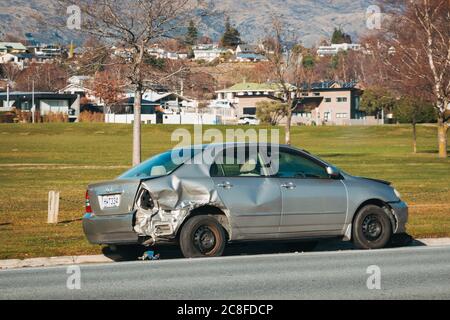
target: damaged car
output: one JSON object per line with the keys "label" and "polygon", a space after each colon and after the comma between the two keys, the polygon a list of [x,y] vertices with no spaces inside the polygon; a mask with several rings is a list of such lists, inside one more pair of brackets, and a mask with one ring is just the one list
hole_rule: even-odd
{"label": "damaged car", "polygon": [[176,149],[155,156],[112,181],[89,185],[86,195],[86,214],[83,220],[83,228],[88,240],[93,244],[118,246],[132,244],[152,246],[168,243],[178,243],[183,254],[187,258],[222,256],[227,243],[245,241],[313,240],[325,238],[340,238],[346,241],[353,241],[356,247],[363,249],[379,249],[388,245],[394,234],[405,234],[408,217],[408,206],[389,182],[352,176],[304,150],[285,145],[231,143]]}

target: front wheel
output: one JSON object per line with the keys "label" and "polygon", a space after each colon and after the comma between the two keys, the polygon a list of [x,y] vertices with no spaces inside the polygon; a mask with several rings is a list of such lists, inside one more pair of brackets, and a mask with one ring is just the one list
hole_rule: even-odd
{"label": "front wheel", "polygon": [[226,237],[224,229],[214,217],[208,216],[195,216],[187,221],[183,227],[180,234],[180,246],[184,257],[189,258],[212,257],[217,257],[222,256],[225,248],[226,241]]}
{"label": "front wheel", "polygon": [[353,241],[356,247],[360,249],[378,249],[385,248],[391,240],[393,231],[391,222],[388,216],[382,208],[373,205],[369,205],[360,210],[355,220],[353,227]]}

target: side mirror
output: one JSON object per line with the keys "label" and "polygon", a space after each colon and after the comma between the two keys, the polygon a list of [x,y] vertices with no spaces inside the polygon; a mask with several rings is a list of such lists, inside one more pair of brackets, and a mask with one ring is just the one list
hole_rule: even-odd
{"label": "side mirror", "polygon": [[327,167],[327,174],[331,177],[329,178],[336,179],[340,177],[340,171],[333,167]]}

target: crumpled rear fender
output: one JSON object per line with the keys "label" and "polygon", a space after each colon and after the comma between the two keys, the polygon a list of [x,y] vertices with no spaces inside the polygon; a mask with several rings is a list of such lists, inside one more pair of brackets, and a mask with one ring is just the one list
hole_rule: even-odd
{"label": "crumpled rear fender", "polygon": [[224,226],[231,238],[231,215],[220,199],[208,171],[197,165],[185,165],[184,170],[180,170],[168,176],[142,182],[137,194],[135,204],[136,215],[134,229],[139,236],[150,238],[149,244],[154,244],[162,240],[171,240],[175,239],[183,223],[187,220],[194,210],[204,207],[213,207],[221,210],[228,219],[218,219],[222,224],[227,223]]}

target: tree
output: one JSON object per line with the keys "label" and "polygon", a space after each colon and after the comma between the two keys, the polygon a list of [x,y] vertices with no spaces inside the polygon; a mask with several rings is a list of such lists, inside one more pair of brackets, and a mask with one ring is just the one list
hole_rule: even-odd
{"label": "tree", "polygon": [[313,69],[306,69],[303,64],[304,58],[303,49],[294,33],[290,32],[288,28],[277,19],[273,19],[272,25],[273,29],[272,31],[273,45],[273,51],[267,51],[266,55],[273,71],[275,85],[280,93],[280,97],[287,106],[286,113],[286,117],[285,134],[286,144],[291,144],[291,129],[293,112],[301,101],[301,93],[302,89],[307,82],[307,79],[311,79],[310,75],[313,73]]}
{"label": "tree", "polygon": [[436,115],[434,111],[433,105],[428,102],[412,97],[403,97],[398,100],[394,108],[394,115],[397,120],[401,123],[409,123],[412,125],[413,133],[413,152],[417,154],[417,123],[430,123],[436,121]]}
{"label": "tree", "polygon": [[268,124],[274,126],[278,125],[282,119],[287,116],[289,107],[288,104],[283,103],[276,101],[261,101],[256,104],[257,109],[256,114],[257,118],[264,124]]}
{"label": "tree", "polygon": [[242,43],[239,31],[234,27],[231,24],[229,17],[227,17],[225,27],[225,31],[221,39],[221,44],[223,47],[230,48],[235,48],[240,44]]}
{"label": "tree", "polygon": [[376,34],[376,44],[370,49],[376,52],[380,67],[383,65],[391,87],[401,93],[418,92],[428,101],[434,105],[438,120],[438,136],[439,156],[447,159],[447,136],[449,116],[445,113],[450,101],[450,2],[446,0],[384,0],[388,3],[389,17],[383,24],[384,28]]}
{"label": "tree", "polygon": [[352,43],[352,39],[350,35],[345,33],[340,27],[339,28],[335,28],[332,36],[331,43],[334,44],[338,44],[347,43],[351,44]]}
{"label": "tree", "polygon": [[141,107],[143,93],[147,90],[159,86],[167,80],[183,71],[184,67],[166,74],[146,63],[145,58],[147,46],[164,38],[171,38],[178,30],[183,28],[183,21],[188,21],[190,13],[194,12],[194,5],[199,6],[207,5],[204,1],[197,3],[187,0],[134,0],[126,1],[104,0],[100,1],[82,0],[58,0],[64,9],[75,4],[80,8],[82,19],[81,31],[95,37],[112,43],[122,49],[121,53],[116,55],[115,63],[124,66],[124,77],[127,81],[127,85],[134,91],[133,155],[133,165],[138,165],[141,161]]}
{"label": "tree", "polygon": [[199,36],[198,30],[193,20],[190,20],[186,35],[185,36],[185,43],[190,46],[192,46],[196,44]]}
{"label": "tree", "polygon": [[381,112],[385,113],[392,112],[396,106],[397,100],[393,94],[384,88],[380,87],[370,87],[365,90],[362,96],[360,104],[360,110],[365,112],[370,115],[379,116]]}
{"label": "tree", "polygon": [[67,85],[67,80],[69,77],[67,70],[62,65],[55,63],[43,63],[45,64],[37,63],[32,63],[29,67],[23,70],[17,78],[15,89],[22,91],[32,91],[32,84],[34,81],[34,88],[36,91],[53,92],[60,90]]}
{"label": "tree", "polygon": [[98,72],[95,76],[92,86],[92,88],[94,95],[102,100],[105,105],[104,113],[106,113],[108,108],[110,109],[117,105],[123,98],[124,92],[124,85],[123,81],[120,76],[120,73],[114,72],[114,70]]}
{"label": "tree", "polygon": [[14,87],[16,82],[19,77],[21,73],[21,71],[17,66],[16,64],[12,63],[6,63],[4,64],[0,64],[0,73],[3,78],[6,79],[10,86]]}

